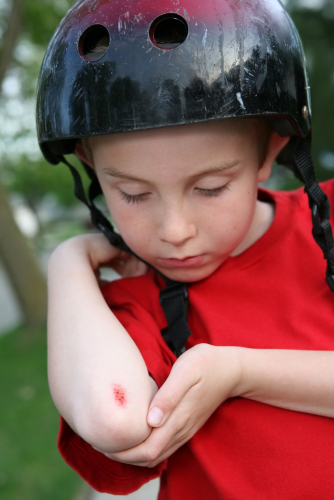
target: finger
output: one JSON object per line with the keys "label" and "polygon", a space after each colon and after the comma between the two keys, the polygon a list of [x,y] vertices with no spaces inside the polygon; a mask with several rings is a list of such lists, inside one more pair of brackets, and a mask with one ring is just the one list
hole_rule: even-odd
{"label": "finger", "polygon": [[136,263],[136,267],[133,276],[141,276],[147,273],[148,269],[148,266],[141,261],[137,260]]}
{"label": "finger", "polygon": [[186,357],[182,359],[188,353],[184,353],[175,363],[168,378],[154,397],[149,407],[147,419],[148,424],[152,427],[158,427],[165,423],[190,388],[198,382],[198,378],[196,374],[195,370],[190,370]]}
{"label": "finger", "polygon": [[154,429],[148,438],[142,443],[130,449],[110,454],[109,457],[114,460],[129,464],[142,466],[146,466],[154,460],[158,458],[161,453],[163,453],[173,433],[166,433],[165,428],[163,433],[156,433],[156,431],[161,431],[161,429]]}
{"label": "finger", "polygon": [[146,467],[154,467],[168,458],[180,448],[184,444],[188,441],[188,439],[184,439],[180,441],[175,443],[169,447],[155,460],[150,463],[151,464],[146,465]]}
{"label": "finger", "polygon": [[[182,446],[189,441],[198,430],[205,423],[205,419],[200,421],[194,421],[191,425],[187,425],[187,430],[181,428],[173,437],[168,443],[164,450],[163,449],[157,458],[145,466],[150,467],[154,467],[163,461],[168,458],[174,453]],[[174,412],[172,418],[178,419],[177,412]],[[160,429],[154,429],[157,431]]]}
{"label": "finger", "polygon": [[119,274],[123,277],[130,277],[141,276],[146,274],[148,268],[147,265],[140,261],[134,256],[130,254],[123,251],[117,258],[110,262],[110,266]]}
{"label": "finger", "polygon": [[122,276],[125,274],[125,270],[127,265],[127,261],[131,258],[131,255],[123,250],[119,250],[117,255],[115,252],[115,255],[109,261],[105,263],[105,267],[109,267],[116,271],[116,272]]}
{"label": "finger", "polygon": [[121,276],[123,277],[124,275],[125,262],[124,258],[118,258],[116,259],[115,259],[109,263],[109,267],[111,268],[117,273]]}
{"label": "finger", "polygon": [[125,266],[124,267],[123,277],[131,277],[140,276],[146,273],[147,269],[147,266],[142,262],[134,256],[131,256],[127,261]]}
{"label": "finger", "polygon": [[[120,462],[143,467],[154,467],[170,456],[191,438],[196,431],[197,425],[191,426],[185,434],[183,429],[179,429],[176,433],[171,429],[172,438],[169,433],[165,432],[165,426],[153,430],[148,440],[134,448],[109,455],[109,458]],[[164,436],[159,436],[164,430]],[[151,436],[155,438],[151,439]],[[155,437],[153,435],[155,432]],[[168,422],[169,425],[170,420]]]}
{"label": "finger", "polygon": [[183,412],[176,412],[175,418],[169,419],[164,426],[152,430],[152,431],[148,438],[142,443],[130,449],[114,453],[108,456],[114,460],[134,465],[145,466],[149,466],[153,461],[156,462],[162,454],[166,454],[167,450],[174,446],[182,438],[184,423],[184,416]]}

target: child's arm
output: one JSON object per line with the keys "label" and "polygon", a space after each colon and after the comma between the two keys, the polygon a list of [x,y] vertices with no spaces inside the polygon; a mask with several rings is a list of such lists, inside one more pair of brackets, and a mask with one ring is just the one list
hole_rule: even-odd
{"label": "child's arm", "polygon": [[148,407],[157,389],[155,382],[150,378],[142,356],[133,341],[112,313],[102,297],[97,278],[94,273],[102,263],[115,262],[115,266],[126,268],[131,260],[127,262],[127,254],[112,247],[102,235],[88,235],[67,241],[58,247],[51,257],[49,265],[48,359],[48,373],[51,393],[56,406],[63,417],[78,434],[89,443],[105,452],[119,451],[136,445],[146,439],[151,430],[146,421]]}
{"label": "child's arm", "polygon": [[[262,350],[233,347],[218,347],[205,344],[201,344],[194,347],[181,356],[174,365],[170,376],[152,400],[148,417],[149,424],[155,427],[147,440],[133,449],[107,456],[113,459],[132,464],[153,467],[172,454],[197,432],[220,404],[229,398],[239,396],[282,408],[334,418],[334,351]],[[158,424],[158,416],[163,417]]]}

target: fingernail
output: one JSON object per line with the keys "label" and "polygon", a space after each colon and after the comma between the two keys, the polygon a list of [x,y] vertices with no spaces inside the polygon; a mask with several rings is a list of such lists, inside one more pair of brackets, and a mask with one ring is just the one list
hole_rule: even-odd
{"label": "fingernail", "polygon": [[157,407],[153,407],[149,412],[148,417],[148,421],[149,425],[155,426],[156,425],[160,425],[164,417],[164,414],[161,409]]}

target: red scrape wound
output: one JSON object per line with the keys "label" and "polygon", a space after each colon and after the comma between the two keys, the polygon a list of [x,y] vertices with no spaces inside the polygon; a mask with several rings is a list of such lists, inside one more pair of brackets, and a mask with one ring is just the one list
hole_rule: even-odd
{"label": "red scrape wound", "polygon": [[116,403],[121,407],[125,407],[127,401],[126,398],[125,389],[119,384],[114,384],[113,386],[113,390]]}

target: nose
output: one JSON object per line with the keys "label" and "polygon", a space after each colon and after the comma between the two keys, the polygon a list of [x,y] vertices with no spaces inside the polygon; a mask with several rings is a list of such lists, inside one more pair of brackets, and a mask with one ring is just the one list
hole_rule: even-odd
{"label": "nose", "polygon": [[168,207],[164,207],[158,234],[160,239],[175,246],[180,246],[190,239],[195,237],[197,233],[196,226],[190,214],[181,206],[170,206]]}

